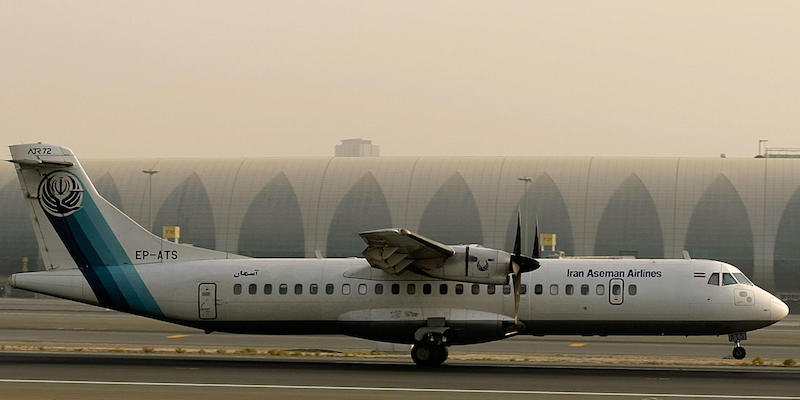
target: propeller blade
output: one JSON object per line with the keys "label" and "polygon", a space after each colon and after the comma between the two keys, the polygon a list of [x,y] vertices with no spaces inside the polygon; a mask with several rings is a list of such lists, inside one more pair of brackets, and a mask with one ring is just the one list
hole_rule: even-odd
{"label": "propeller blade", "polygon": [[517,220],[517,224],[515,240],[513,254],[518,255],[522,254],[521,253],[521,217],[519,209],[518,211]]}
{"label": "propeller blade", "polygon": [[515,266],[519,268],[520,272],[529,272],[539,268],[540,264],[537,260],[531,257],[524,255],[510,255],[511,260],[511,264],[508,272],[513,272]]}
{"label": "propeller blade", "polygon": [[[521,280],[521,274],[519,271],[519,267],[517,266],[516,270],[512,277],[513,281],[514,301],[515,313],[514,322],[515,326],[519,324],[519,314],[520,302]],[[516,262],[514,265],[516,266]]]}
{"label": "propeller blade", "polygon": [[538,225],[538,217],[536,220],[535,231],[533,247],[532,254],[532,258],[541,258],[541,251],[539,238]]}

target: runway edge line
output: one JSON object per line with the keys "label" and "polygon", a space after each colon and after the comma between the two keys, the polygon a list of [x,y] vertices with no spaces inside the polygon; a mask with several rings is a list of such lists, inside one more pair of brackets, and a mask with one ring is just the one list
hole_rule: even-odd
{"label": "runway edge line", "polygon": [[570,395],[620,397],[655,397],[686,398],[741,399],[800,400],[800,396],[770,396],[748,395],[710,394],[647,393],[601,392],[513,390],[473,389],[421,388],[386,387],[332,386],[297,385],[242,384],[212,383],[153,382],[117,381],[44,380],[30,379],[0,379],[0,383],[39,384],[101,385],[115,386],[148,386],[226,388],[273,389],[306,390],[372,391],[381,392],[420,392],[443,393],[503,394],[552,395]]}

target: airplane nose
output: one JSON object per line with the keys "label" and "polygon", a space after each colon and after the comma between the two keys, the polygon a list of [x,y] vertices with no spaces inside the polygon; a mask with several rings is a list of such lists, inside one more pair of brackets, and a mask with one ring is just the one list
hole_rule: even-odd
{"label": "airplane nose", "polygon": [[789,312],[789,308],[784,302],[777,298],[773,297],[771,301],[771,314],[772,320],[776,321],[783,320],[787,316]]}

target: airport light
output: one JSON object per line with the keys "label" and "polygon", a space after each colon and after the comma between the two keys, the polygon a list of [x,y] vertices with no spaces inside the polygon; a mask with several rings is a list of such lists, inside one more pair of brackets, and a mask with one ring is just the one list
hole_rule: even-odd
{"label": "airport light", "polygon": [[142,170],[142,172],[148,175],[148,194],[149,198],[148,205],[148,230],[152,232],[152,179],[153,175],[159,172],[158,170],[150,169]]}

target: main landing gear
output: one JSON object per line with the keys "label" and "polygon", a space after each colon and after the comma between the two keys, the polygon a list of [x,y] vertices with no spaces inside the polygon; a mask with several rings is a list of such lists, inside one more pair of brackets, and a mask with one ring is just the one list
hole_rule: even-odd
{"label": "main landing gear", "polygon": [[435,333],[429,333],[424,336],[422,340],[414,344],[411,350],[411,356],[413,361],[419,366],[439,366],[448,358],[448,351],[446,345],[447,338],[443,335]]}
{"label": "main landing gear", "polygon": [[735,359],[739,360],[744,359],[746,355],[746,351],[744,347],[742,347],[740,342],[747,339],[747,335],[745,331],[741,333],[728,334],[729,341],[734,343],[734,347],[732,351],[732,355]]}

